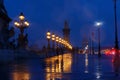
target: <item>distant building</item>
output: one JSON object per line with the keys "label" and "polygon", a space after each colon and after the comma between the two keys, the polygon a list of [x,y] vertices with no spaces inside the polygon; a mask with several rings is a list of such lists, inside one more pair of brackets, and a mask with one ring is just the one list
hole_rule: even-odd
{"label": "distant building", "polygon": [[66,41],[70,42],[70,29],[67,21],[65,21],[63,31],[63,37]]}
{"label": "distant building", "polygon": [[7,48],[7,47],[9,43],[8,41],[9,37],[9,30],[8,29],[9,23],[11,20],[8,16],[3,3],[3,0],[0,0],[0,48]]}

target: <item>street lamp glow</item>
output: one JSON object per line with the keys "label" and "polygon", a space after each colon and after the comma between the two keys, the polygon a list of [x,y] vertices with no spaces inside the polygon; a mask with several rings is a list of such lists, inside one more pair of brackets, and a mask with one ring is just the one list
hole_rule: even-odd
{"label": "street lamp glow", "polygon": [[63,40],[64,41],[62,38],[61,43],[62,44],[64,44]]}
{"label": "street lamp glow", "polygon": [[52,37],[48,36],[47,35],[47,39],[50,39]]}
{"label": "street lamp glow", "polygon": [[55,34],[53,32],[52,37],[53,42],[55,39]]}
{"label": "street lamp glow", "polygon": [[62,39],[60,38],[59,38],[59,42],[60,44]]}
{"label": "street lamp glow", "polygon": [[24,13],[20,13],[19,17],[19,21],[16,21],[15,20],[14,25],[21,30],[21,33],[24,32],[24,28],[27,28],[29,26],[29,22],[23,19],[25,19],[25,18],[23,14]]}
{"label": "street lamp glow", "polygon": [[58,42],[59,38],[60,37],[56,36],[56,42]]}
{"label": "street lamp glow", "polygon": [[15,21],[14,24],[15,26],[19,27],[21,25],[19,23]]}
{"label": "street lamp glow", "polygon": [[26,19],[25,18],[23,14],[24,13],[20,13],[19,19],[22,20]]}
{"label": "street lamp glow", "polygon": [[48,30],[47,35],[48,36],[52,35],[51,34]]}
{"label": "street lamp glow", "polygon": [[104,24],[102,23],[104,22],[95,22],[95,26],[99,27]]}
{"label": "street lamp glow", "polygon": [[48,39],[52,38],[50,37],[51,33],[49,31],[45,34],[47,35],[47,39]]}
{"label": "street lamp glow", "polygon": [[27,26],[29,26],[29,22],[26,21],[24,22],[25,26],[29,27]]}

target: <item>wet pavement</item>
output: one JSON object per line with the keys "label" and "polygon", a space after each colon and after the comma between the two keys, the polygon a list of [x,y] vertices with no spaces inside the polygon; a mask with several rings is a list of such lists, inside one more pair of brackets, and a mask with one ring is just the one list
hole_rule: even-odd
{"label": "wet pavement", "polygon": [[111,55],[102,55],[102,57],[98,59],[97,55],[79,54],[75,54],[67,53],[65,54],[48,58],[44,59],[20,59],[22,60],[17,59],[15,60],[11,63],[1,63],[0,70],[0,80],[120,80],[120,76],[119,75],[117,76],[115,75],[114,68],[112,60],[113,56]]}

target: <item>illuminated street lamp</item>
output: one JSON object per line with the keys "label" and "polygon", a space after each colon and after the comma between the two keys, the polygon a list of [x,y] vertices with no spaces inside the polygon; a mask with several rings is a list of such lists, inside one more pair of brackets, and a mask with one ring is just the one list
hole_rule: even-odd
{"label": "illuminated street lamp", "polygon": [[98,57],[101,57],[101,53],[100,50],[101,52],[100,45],[100,27],[101,27],[103,23],[101,22],[96,22],[95,25],[96,26],[98,27]]}
{"label": "illuminated street lamp", "polygon": [[62,40],[60,37],[58,42],[60,43],[58,44],[61,44]]}
{"label": "illuminated street lamp", "polygon": [[53,51],[55,47],[54,43],[55,41],[55,34],[53,32],[52,37],[53,46],[52,44]]}
{"label": "illuminated street lamp", "polygon": [[21,34],[25,33],[24,32],[24,29],[28,27],[29,26],[29,22],[25,20],[25,18],[23,14],[24,13],[20,13],[19,17],[19,21],[15,21],[14,24],[16,27],[20,29]]}
{"label": "illuminated street lamp", "polygon": [[55,37],[56,43],[56,52],[57,56],[59,52],[58,44],[59,40],[59,37],[57,36]]}
{"label": "illuminated street lamp", "polygon": [[57,36],[55,37],[56,43],[56,47],[58,48],[59,37]]}
{"label": "illuminated street lamp", "polygon": [[24,34],[24,29],[29,27],[29,22],[25,20],[25,15],[24,17],[23,13],[20,13],[19,17],[19,21],[15,21],[14,23],[15,27],[19,28],[20,30],[20,34],[18,38],[18,46],[23,48],[24,46],[25,48],[26,43],[25,38],[26,38]]}
{"label": "illuminated street lamp", "polygon": [[66,47],[66,41],[64,39],[63,42],[64,47]]}
{"label": "illuminated street lamp", "polygon": [[61,39],[61,43],[63,46],[63,39]]}
{"label": "illuminated street lamp", "polygon": [[46,37],[48,41],[48,49],[50,49],[50,43],[51,33],[49,31],[46,33]]}

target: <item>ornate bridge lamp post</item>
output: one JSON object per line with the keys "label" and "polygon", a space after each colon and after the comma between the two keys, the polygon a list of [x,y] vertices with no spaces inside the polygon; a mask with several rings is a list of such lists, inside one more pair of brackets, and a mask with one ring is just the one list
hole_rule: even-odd
{"label": "ornate bridge lamp post", "polygon": [[56,43],[56,48],[58,48],[58,44],[59,38],[58,36],[55,37]]}
{"label": "ornate bridge lamp post", "polygon": [[63,44],[64,50],[66,48],[65,44],[65,40],[63,38]]}
{"label": "ornate bridge lamp post", "polygon": [[61,39],[62,40],[60,37],[58,41],[59,43],[59,51],[63,50],[62,49],[62,46],[61,41],[62,43]]}
{"label": "ornate bridge lamp post", "polygon": [[52,37],[52,46],[54,52],[55,49],[55,34],[53,32]]}
{"label": "ornate bridge lamp post", "polygon": [[61,47],[61,40],[63,39],[59,38],[58,40],[59,44],[59,47]]}
{"label": "ornate bridge lamp post", "polygon": [[64,45],[63,39],[61,39],[61,46],[63,49],[63,43]]}
{"label": "ornate bridge lamp post", "polygon": [[23,48],[24,48],[26,43],[25,42],[26,38],[25,40],[24,29],[27,28],[28,28],[29,24],[29,22],[25,20],[25,15],[24,17],[23,13],[20,13],[19,17],[19,21],[15,21],[14,23],[15,27],[19,28],[20,30],[20,34],[18,38],[18,47]]}
{"label": "ornate bridge lamp post", "polygon": [[50,43],[51,33],[49,31],[46,33],[46,37],[48,42],[47,48],[48,46],[48,52],[50,49]]}
{"label": "ornate bridge lamp post", "polygon": [[56,43],[56,52],[58,56],[58,51],[59,53],[58,49],[58,45],[59,37],[57,36],[55,37]]}

